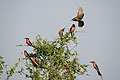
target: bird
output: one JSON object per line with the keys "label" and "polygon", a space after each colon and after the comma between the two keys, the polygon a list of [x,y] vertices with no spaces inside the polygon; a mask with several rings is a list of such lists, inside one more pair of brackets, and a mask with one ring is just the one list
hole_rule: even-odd
{"label": "bird", "polygon": [[82,21],[83,16],[84,18],[84,13],[82,8],[80,6],[76,17],[73,18],[72,21],[78,21],[78,27],[83,27],[84,25],[84,21]]}
{"label": "bird", "polygon": [[[24,55],[29,58],[31,62],[36,68],[39,67],[40,68],[44,68],[44,67],[40,65],[38,60],[37,60],[34,56],[32,60],[31,58],[27,52],[28,51],[24,50]],[[38,67],[38,65],[39,65],[39,66]]]}
{"label": "bird", "polygon": [[61,29],[59,32],[59,36],[63,36],[63,31],[64,33],[65,28]]}
{"label": "bird", "polygon": [[75,24],[72,24],[72,25],[69,31],[71,33],[71,37],[73,37],[73,34],[72,34],[75,30]]}
{"label": "bird", "polygon": [[42,66],[37,59],[38,58],[33,57],[33,61],[32,59],[33,62],[32,62],[35,67],[42,68],[46,68]]}
{"label": "bird", "polygon": [[24,55],[27,57],[29,57],[29,55],[25,49],[24,51]]}
{"label": "bird", "polygon": [[102,80],[103,80],[102,75],[95,61],[90,61],[91,64],[92,62],[94,69],[96,69],[97,72],[100,77],[101,75]]}
{"label": "bird", "polygon": [[[37,61],[35,62],[35,58],[32,60],[28,53],[26,50],[24,50],[24,55],[30,59],[31,63],[36,67],[37,67],[37,64],[38,62]],[[37,62],[37,63],[36,62]]]}
{"label": "bird", "polygon": [[39,63],[39,61],[34,57],[33,56],[33,61],[37,66]]}
{"label": "bird", "polygon": [[29,46],[31,46],[35,48],[35,46],[33,46],[30,40],[28,39],[30,38],[25,38],[26,40],[26,44]]}
{"label": "bird", "polygon": [[29,58],[30,60],[33,65],[37,68],[37,64],[35,63],[34,62],[30,56]]}
{"label": "bird", "polygon": [[69,68],[66,64],[64,67],[64,69],[69,70]]}

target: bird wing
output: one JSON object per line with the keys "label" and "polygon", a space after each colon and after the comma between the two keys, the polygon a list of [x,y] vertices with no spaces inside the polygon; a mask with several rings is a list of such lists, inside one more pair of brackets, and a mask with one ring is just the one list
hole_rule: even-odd
{"label": "bird wing", "polygon": [[99,76],[101,76],[103,75],[99,72],[101,71],[97,71]]}
{"label": "bird wing", "polygon": [[96,63],[94,67],[98,72],[99,70],[99,69]]}
{"label": "bird wing", "polygon": [[77,17],[81,20],[83,17],[84,15],[83,10],[80,6],[78,13],[77,12]]}

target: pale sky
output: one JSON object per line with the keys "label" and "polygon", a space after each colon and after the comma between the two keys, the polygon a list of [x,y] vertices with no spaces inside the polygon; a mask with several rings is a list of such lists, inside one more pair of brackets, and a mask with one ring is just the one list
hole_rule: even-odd
{"label": "pale sky", "polygon": [[[91,60],[95,60],[99,67],[103,76],[104,80],[118,80],[120,79],[120,75],[119,71],[120,65],[119,59],[120,55],[120,35],[119,37],[120,31],[120,15],[119,17],[120,11],[120,1],[118,0],[0,0],[0,45],[1,43],[0,52],[0,56],[3,56],[6,63],[10,66],[14,64],[21,54],[20,53],[25,49],[30,51],[28,52],[32,51],[30,48],[26,47],[16,47],[17,44],[25,44],[25,40],[23,38],[28,37],[32,40],[30,41],[35,41],[35,36],[39,34],[43,37],[43,39],[47,38],[48,40],[52,40],[57,37],[58,37],[58,31],[64,27],[66,27],[66,31],[68,31],[70,27],[73,23],[77,25],[77,23],[76,22],[72,22],[71,19],[76,16],[79,7],[82,7],[85,15],[83,19],[85,22],[85,24],[83,28],[78,28],[77,26],[76,30],[84,30],[85,32],[86,33],[75,34],[78,38],[78,44],[79,44],[76,50],[78,51],[80,60],[80,63],[87,64],[89,64],[90,59]],[[91,67],[88,68],[88,74],[91,76],[80,76],[79,75],[78,80],[101,80],[101,79],[97,74],[95,70]],[[11,77],[10,80],[18,80],[25,79],[22,77],[18,75]]]}

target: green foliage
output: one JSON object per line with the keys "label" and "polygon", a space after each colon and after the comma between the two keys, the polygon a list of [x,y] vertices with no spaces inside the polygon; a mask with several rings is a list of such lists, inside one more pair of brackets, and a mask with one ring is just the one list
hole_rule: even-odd
{"label": "green foliage", "polygon": [[11,67],[11,69],[6,71],[7,77],[7,79],[5,80],[8,80],[14,73],[18,73],[16,72],[15,71],[18,66],[19,62],[19,61],[14,65],[16,66]]}
{"label": "green foliage", "polygon": [[[7,66],[3,60],[3,58],[4,57],[0,56],[0,76],[2,75],[4,70],[3,69],[7,67]],[[1,77],[0,78],[1,80]]]}
{"label": "green foliage", "polygon": [[[73,49],[70,49],[69,44],[73,43],[73,48],[77,46],[78,45],[77,41],[77,37],[76,37],[74,32],[72,37],[71,37],[69,32],[66,32],[66,34],[62,36],[59,37],[53,41],[51,41],[43,40],[40,35],[36,36],[36,41],[31,43],[34,44],[32,45],[36,47],[33,47],[33,53],[29,53],[29,57],[22,58],[23,61],[25,61],[25,66],[27,67],[22,67],[20,71],[17,73],[24,74],[26,78],[31,78],[33,80],[73,80],[75,79],[77,75],[81,75],[85,74],[86,71],[87,73],[86,67],[89,65],[85,64],[82,64],[78,63],[79,60],[77,56],[79,56],[78,55],[77,51],[73,51]],[[31,62],[30,58],[33,59],[31,58],[36,57],[40,63],[36,65],[38,66],[34,66]],[[69,69],[65,69],[65,66],[69,67],[67,68]]]}

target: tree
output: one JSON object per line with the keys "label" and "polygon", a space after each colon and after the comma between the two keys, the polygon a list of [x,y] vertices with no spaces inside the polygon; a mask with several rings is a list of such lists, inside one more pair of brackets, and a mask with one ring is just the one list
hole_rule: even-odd
{"label": "tree", "polygon": [[[36,41],[31,43],[33,44],[31,45],[27,45],[29,46],[33,49],[33,53],[27,53],[26,49],[25,57],[24,58],[20,58],[19,60],[21,63],[21,61],[25,63],[25,67],[21,67],[21,70],[15,72],[17,73],[24,74],[26,78],[31,78],[33,80],[73,80],[75,79],[77,75],[81,75],[85,74],[86,71],[87,73],[86,67],[89,65],[85,64],[82,64],[78,63],[78,55],[77,51],[73,51],[74,48],[78,46],[77,40],[77,36],[76,38],[75,34],[77,31],[72,33],[72,38],[69,32],[66,32],[66,34],[61,36],[56,39],[52,41],[48,41],[46,38],[45,40],[40,37],[42,36],[38,35],[36,37]],[[69,46],[72,42],[74,47],[71,50]],[[18,65],[18,62],[16,65],[15,69]],[[25,46],[23,45],[17,45],[20,46]]]}

